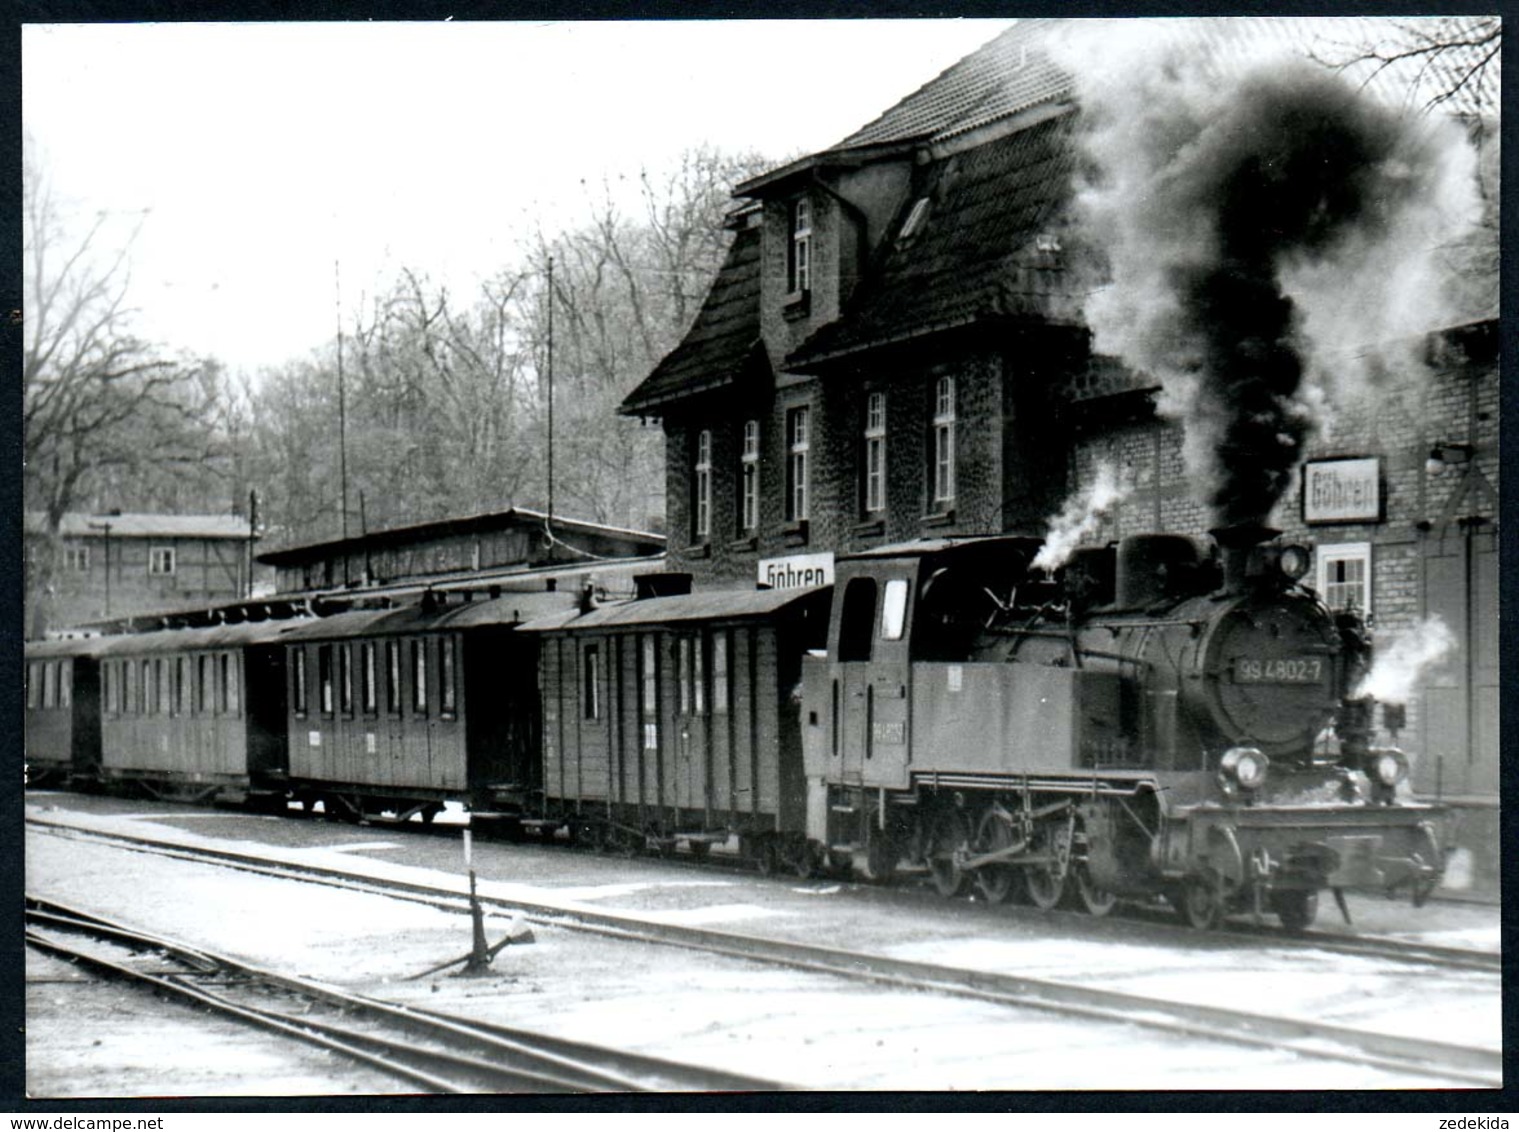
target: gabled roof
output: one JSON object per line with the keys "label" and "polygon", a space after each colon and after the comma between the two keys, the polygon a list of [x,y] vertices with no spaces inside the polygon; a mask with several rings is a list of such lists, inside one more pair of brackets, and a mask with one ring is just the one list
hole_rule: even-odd
{"label": "gabled roof", "polygon": [[760,338],[760,266],[761,228],[747,225],[736,232],[724,263],[692,325],[683,339],[625,399],[619,411],[631,415],[654,411],[672,399],[738,383],[746,365],[758,361],[756,350],[763,356]]}
{"label": "gabled roof", "polygon": [[[247,518],[233,515],[194,515],[131,513],[93,515],[77,512],[67,512],[63,517],[59,532],[66,537],[124,538],[137,537],[224,539],[248,540],[252,534]],[[47,519],[42,511],[27,511],[25,517],[26,530],[30,533],[45,533]]]}
{"label": "gabled roof", "polygon": [[924,194],[930,203],[909,239],[887,234],[891,242],[876,270],[863,282],[839,319],[823,326],[785,361],[788,369],[806,370],[808,366],[864,348],[898,342],[992,317],[1041,319],[1047,322],[1077,322],[1077,302],[1069,295],[1060,235],[1077,155],[1069,140],[1074,115],[1064,114],[944,159],[930,171]]}

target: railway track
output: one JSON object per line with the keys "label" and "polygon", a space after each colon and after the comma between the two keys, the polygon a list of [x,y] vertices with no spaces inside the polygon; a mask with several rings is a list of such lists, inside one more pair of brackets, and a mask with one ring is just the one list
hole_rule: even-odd
{"label": "railway track", "polygon": [[[1308,1057],[1343,1061],[1453,1083],[1492,1087],[1502,1084],[1502,1058],[1498,1051],[1219,1007],[1171,1001],[1090,986],[953,967],[723,931],[668,924],[629,915],[525,901],[482,897],[482,904],[517,915],[533,923],[630,940],[676,946],[900,988],[973,998],[1097,1021],[1135,1025],[1184,1037],[1292,1052]],[[359,875],[340,869],[282,863],[231,850],[192,848],[161,840],[116,833],[83,832],[65,824],[27,818],[31,822],[67,836],[95,838],[146,851],[288,879],[327,884],[463,912],[466,907],[464,891]],[[1385,941],[1386,954],[1413,963],[1440,964],[1440,953],[1459,949],[1397,948],[1397,941]],[[1457,957],[1465,962],[1483,953],[1474,952]]]}
{"label": "railway track", "polygon": [[277,973],[29,894],[26,898],[27,945],[108,977],[124,979],[233,1019],[331,1050],[432,1093],[560,1093],[670,1091],[772,1092],[784,1088],[779,1083],[566,1040],[358,996],[305,979]]}

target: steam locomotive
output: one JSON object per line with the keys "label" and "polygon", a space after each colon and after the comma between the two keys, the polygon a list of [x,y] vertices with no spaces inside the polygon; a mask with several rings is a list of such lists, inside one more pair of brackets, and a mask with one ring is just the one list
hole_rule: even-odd
{"label": "steam locomotive", "polygon": [[903,859],[920,859],[945,895],[974,886],[989,901],[1003,901],[1020,888],[1035,905],[1048,908],[1067,896],[1099,916],[1121,897],[1165,897],[1193,926],[1210,928],[1231,911],[1271,911],[1290,929],[1310,924],[1323,889],[1406,887],[1422,903],[1443,870],[1437,809],[1398,797],[1409,766],[1400,750],[1372,745],[1372,704],[1353,695],[1371,655],[1364,623],[1352,613],[1333,614],[1299,581],[1311,562],[1306,548],[1281,545],[1268,528],[1244,527],[1214,532],[1214,553],[1204,556],[1191,537],[1135,535],[1115,546],[1081,550],[1053,577],[1031,568],[1040,540],[1011,538],[885,548],[840,562],[828,653],[803,661],[809,839],[852,858],[866,875],[885,876]]}
{"label": "steam locomotive", "polygon": [[1406,888],[1419,903],[1440,880],[1439,809],[1407,800],[1407,758],[1374,742],[1372,703],[1353,695],[1371,655],[1360,618],[1331,612],[1300,582],[1310,557],[1261,527],[1216,532],[1212,548],[1177,535],[1134,535],[1114,547],[1080,549],[1054,574],[1033,566],[1041,540],[1014,536],[913,542],[840,558],[835,588],[681,594],[676,575],[647,577],[639,600],[597,605],[588,593],[434,594],[403,608],[28,646],[28,762],[56,775],[204,794],[227,791],[350,817],[433,815],[450,799],[522,830],[637,848],[731,844],[766,868],[846,868],[879,880],[905,864],[923,868],[946,896],[975,889],[990,902],[1023,895],[1041,908],[1071,901],[1100,916],[1119,899],[1168,899],[1191,925],[1208,928],[1233,911],[1271,912],[1292,929],[1312,922],[1321,890]]}

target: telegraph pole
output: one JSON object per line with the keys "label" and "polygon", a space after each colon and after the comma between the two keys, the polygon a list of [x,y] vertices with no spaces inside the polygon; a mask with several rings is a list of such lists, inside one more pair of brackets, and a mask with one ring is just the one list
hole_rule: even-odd
{"label": "telegraph pole", "polygon": [[[550,254],[547,265],[548,298],[547,339],[547,513],[545,527],[552,541],[551,527],[554,511],[554,372],[553,368],[554,338],[554,323],[553,258]],[[550,557],[554,554],[551,540],[549,550]]]}

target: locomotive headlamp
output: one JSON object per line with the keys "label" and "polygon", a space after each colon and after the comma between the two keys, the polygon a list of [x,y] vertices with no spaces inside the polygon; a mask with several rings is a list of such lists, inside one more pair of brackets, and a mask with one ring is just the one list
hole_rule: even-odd
{"label": "locomotive headlamp", "polygon": [[1225,752],[1219,766],[1220,775],[1225,789],[1231,791],[1235,788],[1251,791],[1256,790],[1264,783],[1269,766],[1269,759],[1257,748],[1235,747]]}
{"label": "locomotive headlamp", "polygon": [[1406,758],[1397,750],[1384,749],[1373,751],[1370,770],[1373,778],[1383,786],[1390,788],[1395,786],[1407,776],[1408,766]]}
{"label": "locomotive headlamp", "polygon": [[1301,579],[1309,570],[1311,563],[1311,556],[1307,548],[1299,545],[1288,545],[1281,550],[1278,564],[1281,571],[1288,577],[1295,581]]}

